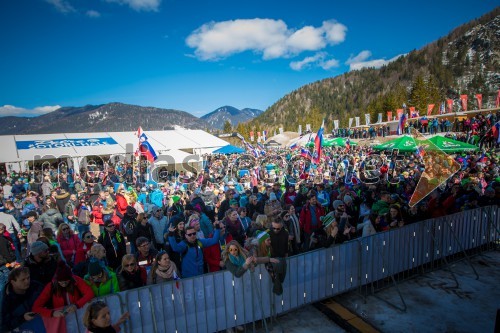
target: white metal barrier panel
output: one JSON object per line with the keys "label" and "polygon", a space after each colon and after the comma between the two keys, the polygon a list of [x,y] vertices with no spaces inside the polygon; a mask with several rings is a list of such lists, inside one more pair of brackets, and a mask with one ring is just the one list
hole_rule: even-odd
{"label": "white metal barrier panel", "polygon": [[[118,293],[104,298],[110,306],[113,320],[117,320],[122,312],[130,311],[130,318],[123,328],[125,332],[176,332],[181,333],[214,332],[253,322],[301,307],[392,276],[405,271],[411,271],[458,253],[497,243],[500,238],[499,207],[487,207],[409,225],[402,228],[351,241],[340,245],[288,258],[286,279],[283,285],[283,294],[279,296],[272,293],[272,282],[263,264],[259,266],[252,272],[247,272],[240,278],[236,278],[228,271],[219,272]],[[83,308],[67,317],[68,333],[85,332],[82,322]]]}

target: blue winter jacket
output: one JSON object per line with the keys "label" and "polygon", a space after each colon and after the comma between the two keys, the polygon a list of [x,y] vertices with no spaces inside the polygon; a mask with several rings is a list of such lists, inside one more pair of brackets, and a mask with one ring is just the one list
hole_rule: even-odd
{"label": "blue winter jacket", "polygon": [[174,235],[169,235],[168,239],[170,245],[174,251],[180,253],[182,258],[182,278],[186,278],[201,275],[204,273],[204,261],[203,252],[202,248],[208,247],[213,245],[217,243],[219,239],[220,233],[220,229],[216,229],[212,238],[204,239],[198,239],[194,245],[188,245],[186,241],[182,240],[181,242],[177,243]]}

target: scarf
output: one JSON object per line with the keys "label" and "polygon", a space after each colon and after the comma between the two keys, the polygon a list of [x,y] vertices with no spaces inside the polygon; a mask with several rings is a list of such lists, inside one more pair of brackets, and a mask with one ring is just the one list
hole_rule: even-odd
{"label": "scarf", "polygon": [[172,263],[164,270],[160,270],[160,269],[159,265],[156,271],[156,275],[157,275],[162,278],[165,279],[171,280],[176,278],[177,277],[173,274],[176,274],[175,269],[173,264]]}
{"label": "scarf", "polygon": [[229,253],[229,258],[232,263],[237,266],[240,267],[244,265],[246,260],[245,259],[243,256],[239,255],[237,257],[230,254]]}

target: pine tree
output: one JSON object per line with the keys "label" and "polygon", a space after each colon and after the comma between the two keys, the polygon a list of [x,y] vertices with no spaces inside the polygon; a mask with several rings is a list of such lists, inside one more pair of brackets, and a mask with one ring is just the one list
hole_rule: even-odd
{"label": "pine tree", "polygon": [[228,120],[226,120],[223,127],[223,132],[226,133],[231,133],[232,131],[232,126],[230,121]]}

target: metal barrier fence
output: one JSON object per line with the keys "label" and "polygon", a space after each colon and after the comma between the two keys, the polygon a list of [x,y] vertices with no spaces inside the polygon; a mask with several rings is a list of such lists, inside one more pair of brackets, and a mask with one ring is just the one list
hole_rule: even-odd
{"label": "metal barrier fence", "polygon": [[[117,320],[122,312],[130,311],[130,319],[124,325],[124,332],[187,332],[217,332],[240,325],[252,323],[255,330],[255,322],[355,289],[371,286],[378,281],[391,280],[396,284],[395,275],[409,276],[415,271],[424,272],[449,259],[468,258],[466,251],[476,253],[496,247],[500,237],[500,210],[497,206],[478,209],[408,225],[401,228],[344,243],[337,246],[306,253],[288,258],[288,269],[281,296],[272,294],[272,282],[263,265],[256,267],[255,272],[247,272],[240,278],[235,278],[227,271],[208,274],[188,279],[160,284],[122,292],[103,298],[110,306],[113,321]],[[82,322],[83,308],[67,317],[68,332],[85,332]]]}

